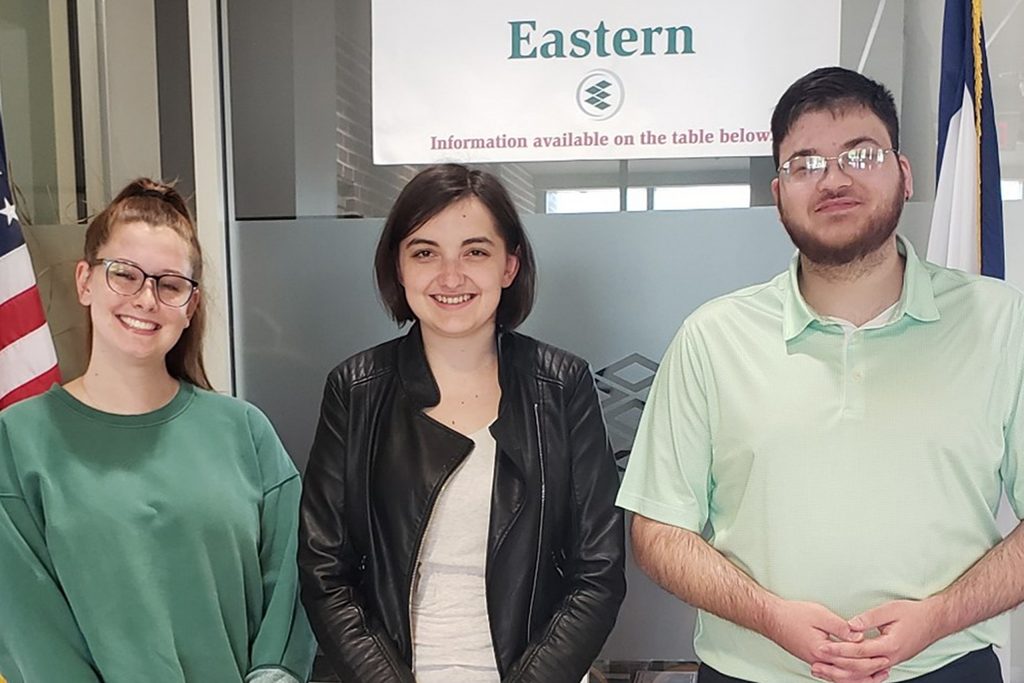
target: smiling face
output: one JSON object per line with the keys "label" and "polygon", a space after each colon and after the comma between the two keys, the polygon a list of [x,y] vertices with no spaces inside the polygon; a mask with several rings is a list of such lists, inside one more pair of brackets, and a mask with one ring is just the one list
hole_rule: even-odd
{"label": "smiling face", "polygon": [[425,337],[432,335],[455,338],[494,333],[495,317],[503,289],[511,285],[518,270],[518,256],[509,253],[490,212],[477,198],[469,197],[450,205],[405,237],[399,247],[398,264],[399,276],[409,307],[421,325]]}
{"label": "smiling face", "polygon": [[[835,160],[829,160],[826,172],[820,178],[802,182],[783,176],[772,181],[772,190],[782,223],[802,255],[813,263],[831,266],[845,265],[876,251],[890,239],[898,223],[904,202],[912,195],[912,177],[909,163],[904,156],[893,153],[887,155],[881,166],[869,171],[849,172],[840,168]],[[784,162],[796,156],[813,155],[833,157],[849,149],[867,146],[883,149],[892,147],[886,127],[878,117],[866,108],[856,106],[835,111],[829,109],[808,111],[798,118],[780,144],[778,157]]]}
{"label": "smiling face", "polygon": [[[196,290],[187,306],[175,307],[164,304],[155,296],[155,283],[148,279],[137,294],[127,296],[116,293],[108,287],[106,268],[103,263],[91,266],[82,260],[76,267],[76,281],[80,303],[89,308],[92,327],[92,353],[117,362],[133,364],[164,363],[165,356],[180,338],[198,304],[200,292]],[[143,221],[117,224],[112,230],[109,239],[97,250],[97,259],[115,259],[133,264],[152,275],[171,273],[192,277],[192,261],[188,243],[170,227],[149,225]]]}

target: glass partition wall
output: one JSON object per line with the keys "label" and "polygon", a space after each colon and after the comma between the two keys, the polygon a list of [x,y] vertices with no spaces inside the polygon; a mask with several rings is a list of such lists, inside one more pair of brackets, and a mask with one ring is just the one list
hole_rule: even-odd
{"label": "glass partition wall", "polygon": [[[237,373],[240,393],[267,410],[297,463],[304,465],[313,434],[324,380],[329,369],[350,354],[402,333],[385,315],[372,286],[372,252],[385,215],[401,187],[421,167],[374,165],[372,151],[370,0],[341,0],[321,3],[225,0],[234,215],[230,228]],[[522,330],[587,357],[595,372],[606,420],[620,464],[624,465],[651,380],[662,353],[684,317],[703,301],[741,286],[765,280],[786,267],[793,249],[778,223],[769,188],[775,170],[769,157],[748,158],[660,159],[507,163],[485,165],[509,187],[537,250],[539,265],[538,304]],[[924,253],[930,217],[935,157],[937,79],[942,3],[844,1],[842,11],[841,62],[889,85],[902,112],[903,149],[913,160],[918,180],[915,199],[907,206],[902,230]],[[691,661],[693,612],[652,584],[629,562],[629,591],[617,625],[601,656],[608,680],[631,680],[629,671]],[[986,8],[1008,200],[1018,196],[1024,150],[1020,80],[1024,59],[1013,48],[1024,35],[1024,19],[1011,0],[989,1]]]}
{"label": "glass partition wall", "polygon": [[[353,352],[400,333],[375,299],[370,263],[383,218],[401,187],[420,167],[372,163],[371,0],[215,0],[223,51],[202,62],[190,48],[190,12],[205,4],[194,0],[0,0],[0,98],[19,210],[30,239],[54,243],[52,265],[72,263],[81,231],[71,226],[52,239],[28,224],[72,224],[96,211],[125,180],[140,174],[177,178],[186,194],[210,189],[195,186],[193,131],[193,70],[220,73],[226,120],[202,122],[224,133],[231,290],[220,297],[233,311],[236,390],[268,413],[300,468],[306,460],[326,372]],[[684,317],[706,299],[769,277],[786,266],[792,250],[777,222],[768,186],[775,170],[769,157],[529,162],[487,165],[510,189],[538,251],[539,303],[522,330],[585,356],[595,371],[605,416],[620,465],[625,463],[647,390],[664,348]],[[942,3],[937,0],[843,0],[840,61],[888,84],[902,113],[902,149],[913,161],[917,183],[901,229],[924,252],[933,197]],[[985,18],[1001,158],[1009,280],[1024,285],[1024,51],[1024,9],[1020,0],[985,0]],[[606,662],[633,661],[653,668],[692,659],[692,610],[666,596],[630,564],[628,598],[602,656]],[[1012,645],[1003,654],[1010,681],[1024,681],[1024,626],[1015,614]],[[73,300],[66,323],[50,309],[51,329],[69,329],[69,347],[80,347],[83,334]],[[628,680],[620,668],[608,673],[608,680]],[[37,258],[37,269],[49,269],[46,255]]]}

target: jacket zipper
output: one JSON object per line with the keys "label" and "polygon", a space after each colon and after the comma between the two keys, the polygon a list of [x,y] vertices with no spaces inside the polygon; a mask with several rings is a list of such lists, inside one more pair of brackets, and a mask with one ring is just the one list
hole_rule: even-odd
{"label": "jacket zipper", "polygon": [[538,529],[537,551],[527,624],[527,641],[532,633],[532,623],[542,552],[546,491],[545,457],[540,425],[539,410],[539,403],[533,403],[540,470],[540,515]]}

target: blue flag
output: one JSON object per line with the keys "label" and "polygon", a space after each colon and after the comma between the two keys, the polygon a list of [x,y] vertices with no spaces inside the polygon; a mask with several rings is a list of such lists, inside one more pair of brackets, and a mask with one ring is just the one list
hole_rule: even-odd
{"label": "blue flag", "polygon": [[928,260],[970,272],[1004,279],[1005,272],[1000,174],[995,122],[981,16],[981,0],[946,0],[943,27],[938,124],[937,187],[928,250]]}

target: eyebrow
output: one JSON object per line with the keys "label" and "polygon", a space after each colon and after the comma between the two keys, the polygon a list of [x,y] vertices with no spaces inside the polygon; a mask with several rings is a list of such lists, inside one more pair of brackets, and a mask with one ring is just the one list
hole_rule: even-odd
{"label": "eyebrow", "polygon": [[[848,140],[843,146],[843,151],[847,151],[867,142],[873,143],[881,147],[883,146],[881,142],[870,136],[861,136]],[[804,148],[794,152],[786,159],[789,160],[799,156],[820,155],[819,151],[813,148]]]}
{"label": "eyebrow", "polygon": [[[405,248],[410,248],[416,246],[429,246],[438,247],[440,246],[438,242],[424,238],[413,238],[408,241]],[[473,244],[484,244],[493,245],[494,241],[487,237],[481,236],[477,237],[473,237],[463,240],[461,246],[465,246]]]}

